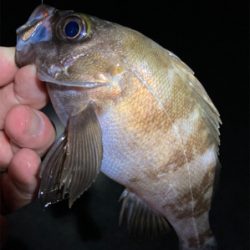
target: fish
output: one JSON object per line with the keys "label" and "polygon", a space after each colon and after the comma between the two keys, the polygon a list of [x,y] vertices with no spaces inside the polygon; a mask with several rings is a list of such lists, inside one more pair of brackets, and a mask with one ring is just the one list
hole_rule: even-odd
{"label": "fish", "polygon": [[16,64],[20,67],[33,63],[37,69],[37,76],[46,85],[51,102],[65,129],[49,150],[41,164],[39,196],[46,206],[67,198],[70,207],[95,181],[100,171],[113,180],[124,186],[125,190],[121,195],[121,211],[119,221],[127,224],[130,230],[136,232],[166,232],[170,223],[178,236],[180,250],[207,250],[216,249],[216,241],[209,223],[209,215],[219,163],[218,154],[220,141],[219,137],[220,115],[204,88],[191,69],[174,54],[139,32],[124,26],[70,10],[59,10],[47,5],[40,5],[33,12],[26,23],[17,29]]}

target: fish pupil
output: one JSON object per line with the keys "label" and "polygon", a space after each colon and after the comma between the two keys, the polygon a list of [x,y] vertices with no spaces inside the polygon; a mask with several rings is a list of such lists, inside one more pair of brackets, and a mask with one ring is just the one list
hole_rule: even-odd
{"label": "fish pupil", "polygon": [[65,25],[64,32],[65,30],[65,35],[70,38],[72,38],[76,37],[79,33],[80,28],[78,22],[74,21],[70,21]]}

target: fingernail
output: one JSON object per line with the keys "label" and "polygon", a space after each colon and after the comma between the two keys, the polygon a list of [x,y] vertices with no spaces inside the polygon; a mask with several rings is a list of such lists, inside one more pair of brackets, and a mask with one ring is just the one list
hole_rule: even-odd
{"label": "fingernail", "polygon": [[36,136],[40,134],[42,130],[43,124],[43,122],[41,116],[35,111],[33,111],[31,119],[31,122],[29,126],[28,127],[28,132],[30,135],[35,137]]}

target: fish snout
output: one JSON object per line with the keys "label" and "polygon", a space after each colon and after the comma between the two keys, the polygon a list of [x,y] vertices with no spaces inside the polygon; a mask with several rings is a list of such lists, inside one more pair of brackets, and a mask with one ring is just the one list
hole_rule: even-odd
{"label": "fish snout", "polygon": [[30,63],[33,63],[35,58],[35,45],[41,42],[49,41],[52,36],[51,28],[50,19],[56,10],[55,8],[45,5],[39,5],[34,11],[31,15],[26,24],[23,25],[17,29],[16,56],[15,55],[16,64],[20,67]]}

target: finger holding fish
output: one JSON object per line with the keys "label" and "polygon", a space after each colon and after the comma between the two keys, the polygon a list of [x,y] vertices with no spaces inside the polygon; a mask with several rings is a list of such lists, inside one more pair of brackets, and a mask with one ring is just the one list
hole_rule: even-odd
{"label": "finger holding fish", "polygon": [[[6,212],[11,211],[24,205],[30,202],[36,193],[38,184],[37,173],[39,169],[40,161],[40,157],[48,148],[54,139],[55,134],[54,129],[44,114],[40,113],[36,110],[42,107],[48,102],[47,93],[36,76],[36,70],[34,66],[27,66],[21,69],[17,68],[14,58],[15,54],[15,48],[10,48],[0,47],[0,52],[1,56],[0,61],[1,72],[0,79],[0,108],[0,154],[1,190],[4,198],[3,203],[6,208]],[[41,127],[33,125],[38,123],[40,117],[40,124],[45,124]],[[38,139],[36,144],[34,139]],[[38,119],[33,113],[37,114]]]}

